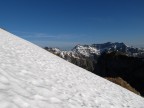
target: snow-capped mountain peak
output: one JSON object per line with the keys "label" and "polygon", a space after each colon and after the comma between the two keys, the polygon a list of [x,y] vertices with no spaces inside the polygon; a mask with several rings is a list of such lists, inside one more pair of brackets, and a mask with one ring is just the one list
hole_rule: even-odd
{"label": "snow-capped mountain peak", "polygon": [[135,56],[139,55],[144,54],[144,49],[140,48],[142,49],[130,47],[127,45],[123,43],[115,42],[116,43],[108,42],[106,43],[99,44],[85,45],[79,45],[75,46],[72,50],[73,51],[86,56],[90,56],[94,54],[99,55],[103,53],[104,52],[109,53],[114,51],[121,52],[122,52],[130,56]]}
{"label": "snow-capped mountain peak", "polygon": [[75,46],[72,50],[73,51],[86,56],[90,56],[90,54],[99,54],[99,50],[98,50],[92,46],[86,45],[79,45]]}

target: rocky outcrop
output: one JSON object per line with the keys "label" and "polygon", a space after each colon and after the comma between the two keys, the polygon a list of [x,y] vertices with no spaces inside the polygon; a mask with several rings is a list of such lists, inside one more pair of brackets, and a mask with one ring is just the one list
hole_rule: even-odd
{"label": "rocky outcrop", "polygon": [[115,78],[110,77],[106,77],[104,78],[110,81],[123,87],[131,91],[132,92],[133,92],[138,95],[140,95],[140,93],[136,90],[129,84],[121,78],[119,77],[113,77]]}

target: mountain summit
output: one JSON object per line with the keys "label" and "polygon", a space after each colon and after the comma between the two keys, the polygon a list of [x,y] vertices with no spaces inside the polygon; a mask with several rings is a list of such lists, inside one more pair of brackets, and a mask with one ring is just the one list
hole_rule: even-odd
{"label": "mountain summit", "polygon": [[142,48],[135,48],[127,46],[126,44],[117,42],[113,43],[112,42],[108,42],[106,43],[99,44],[85,45],[79,45],[75,46],[72,50],[73,51],[86,56],[91,56],[91,54],[94,54],[99,55],[105,52],[108,53],[115,51],[120,52],[122,52],[128,55],[129,56],[140,56],[144,55],[144,49]]}
{"label": "mountain summit", "polygon": [[132,93],[127,90],[104,79],[91,73],[64,60],[52,54],[37,46],[14,35],[0,28],[0,108],[144,108],[144,99],[141,97]]}

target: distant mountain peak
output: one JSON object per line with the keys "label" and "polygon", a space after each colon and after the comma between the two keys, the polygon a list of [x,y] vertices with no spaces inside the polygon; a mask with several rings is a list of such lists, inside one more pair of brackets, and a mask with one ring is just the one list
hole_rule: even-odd
{"label": "distant mountain peak", "polygon": [[76,55],[80,55],[78,54],[88,57],[95,55],[99,55],[105,52],[107,53],[114,52],[112,51],[120,52],[124,53],[129,56],[144,56],[144,49],[140,48],[129,47],[129,46],[122,42],[107,42],[105,43],[97,44],[85,45],[87,44],[83,45],[79,44],[74,47],[71,51],[62,51],[54,49],[49,49],[50,51],[54,50],[52,51],[56,53],[61,53],[66,54],[73,53],[74,56],[74,54]]}

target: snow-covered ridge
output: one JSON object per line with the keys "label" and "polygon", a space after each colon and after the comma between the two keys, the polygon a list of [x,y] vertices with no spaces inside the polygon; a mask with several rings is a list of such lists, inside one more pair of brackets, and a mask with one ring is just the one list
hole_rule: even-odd
{"label": "snow-covered ridge", "polygon": [[136,57],[141,56],[139,57],[144,56],[144,49],[142,48],[138,48],[130,47],[127,45],[123,43],[115,42],[116,43],[108,42],[106,43],[99,44],[85,45],[77,45],[70,51],[61,51],[60,48],[57,52],[57,50],[54,49],[56,48],[50,48],[50,50],[48,49],[51,53],[52,52],[56,54],[58,54],[62,53],[60,54],[64,56],[62,56],[64,59],[65,54],[66,55],[72,54],[74,56],[81,55],[87,57],[92,57],[94,55],[100,55],[104,52],[109,53],[115,51],[121,52],[124,53],[129,56],[138,56]]}
{"label": "snow-covered ridge", "polygon": [[91,54],[95,54],[99,55],[100,53],[100,49],[98,49],[92,46],[86,45],[79,45],[75,46],[72,50],[73,51],[80,54],[87,56],[90,56]]}
{"label": "snow-covered ridge", "polygon": [[116,43],[108,42],[106,43],[99,44],[85,45],[78,45],[73,48],[72,51],[74,51],[84,55],[90,56],[92,54],[100,55],[101,54],[104,52],[111,53],[109,52],[117,51],[122,52],[128,54],[126,55],[135,56],[136,54],[139,55],[137,54],[141,54],[143,53],[144,55],[144,49],[140,48],[129,47],[129,46],[123,43],[115,42]]}
{"label": "snow-covered ridge", "polygon": [[0,28],[0,108],[144,108],[144,99],[141,97],[130,92],[125,89],[91,73],[64,60],[50,53],[39,47],[12,34]]}

